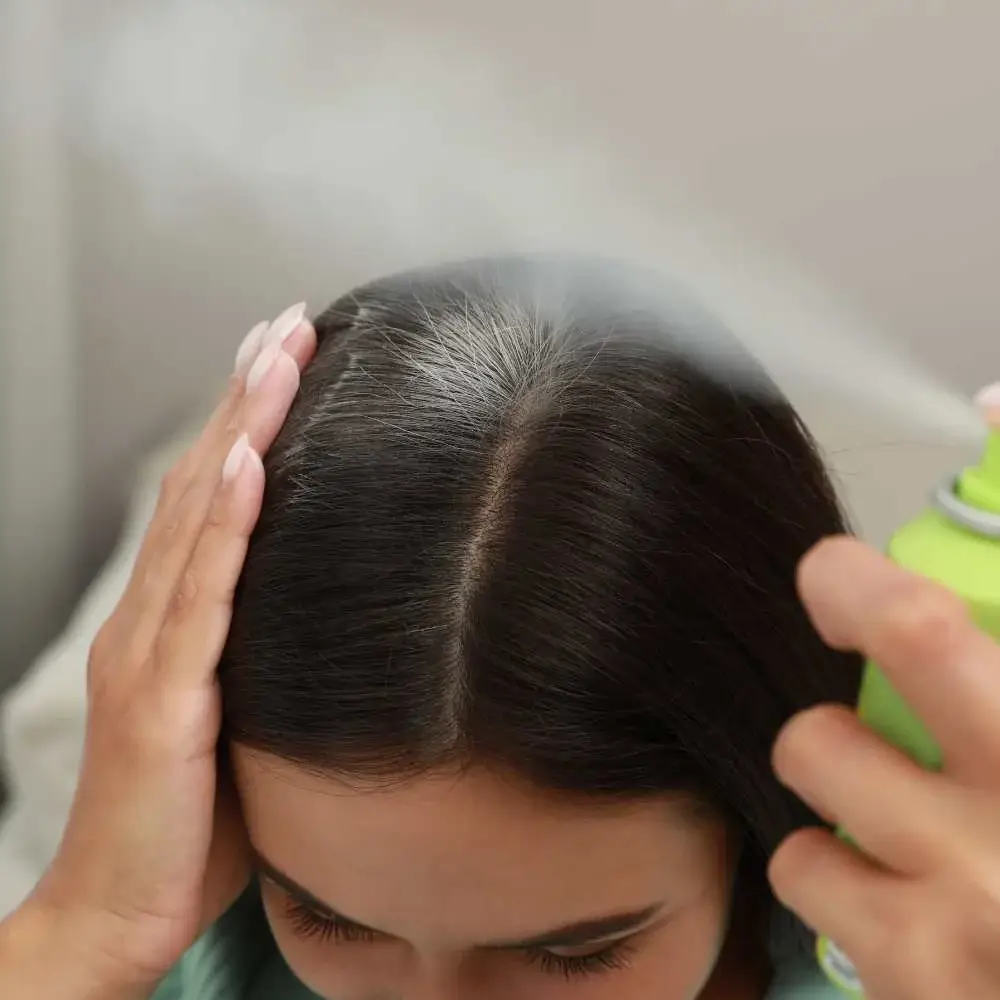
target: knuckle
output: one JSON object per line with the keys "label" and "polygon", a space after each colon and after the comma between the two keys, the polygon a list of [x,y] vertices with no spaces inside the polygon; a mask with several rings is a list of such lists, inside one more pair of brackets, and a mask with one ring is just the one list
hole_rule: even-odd
{"label": "knuckle", "polygon": [[955,884],[939,881],[933,884],[933,898],[918,898],[920,890],[873,899],[872,919],[878,931],[878,941],[872,942],[873,956],[885,963],[891,982],[895,984],[899,995],[910,995],[915,983],[938,984],[946,988],[931,989],[929,995],[972,995],[973,991],[953,989],[969,976],[969,972],[997,963],[1000,926],[1000,911],[994,901],[965,891]]}
{"label": "knuckle", "polygon": [[172,504],[170,508],[166,511],[161,523],[161,533],[164,541],[168,543],[178,535],[180,529],[181,519],[178,514],[176,504]]}
{"label": "knuckle", "polygon": [[122,752],[127,752],[132,759],[144,763],[148,763],[163,756],[164,752],[169,750],[170,736],[157,713],[148,711],[148,698],[139,698],[132,701],[128,708],[118,714],[116,741]]}
{"label": "knuckle", "polygon": [[[883,979],[891,989],[890,996],[907,996],[911,994],[914,981],[927,984],[937,979],[931,958],[940,952],[940,938],[929,932],[928,922],[917,914],[901,912],[899,907],[881,906],[878,911],[870,915],[876,932],[869,944],[872,966],[878,965]],[[937,936],[942,931],[942,924],[937,922]]]}
{"label": "knuckle", "polygon": [[908,896],[900,897],[895,894],[874,892],[866,897],[865,927],[868,932],[863,952],[855,957],[862,958],[865,952],[884,964],[886,954],[895,954],[909,942],[915,942],[920,935],[920,928],[915,925],[913,900]]}
{"label": "knuckle", "polygon": [[874,893],[869,897],[865,923],[868,933],[857,956],[862,977],[879,996],[976,996],[984,969],[997,969],[1000,952],[997,948],[1000,914],[992,904],[987,908],[954,885],[939,881],[932,884],[930,896],[925,883],[911,885],[909,889],[887,893]]}
{"label": "knuckle", "polygon": [[117,638],[114,631],[112,622],[109,618],[98,630],[92,642],[89,653],[88,664],[91,671],[97,670],[113,656],[117,647]]}
{"label": "knuckle", "polygon": [[86,687],[88,700],[91,701],[100,694],[103,684],[105,674],[104,665],[106,661],[106,653],[96,640],[91,647],[88,657],[86,671]]}
{"label": "knuckle", "polygon": [[205,525],[206,531],[216,531],[226,525],[229,519],[229,510],[224,494],[218,493],[213,499],[207,512]]}
{"label": "knuckle", "polygon": [[160,501],[165,504],[176,502],[185,490],[189,477],[186,457],[178,461],[163,475],[160,485]]}
{"label": "knuckle", "polygon": [[913,907],[898,919],[899,933],[887,937],[898,952],[896,959],[896,979],[902,985],[918,981],[929,983],[953,980],[968,961],[974,918],[959,901],[939,892],[935,899]]}
{"label": "knuckle", "polygon": [[163,538],[168,541],[177,535],[183,522],[187,499],[190,492],[188,481],[168,482],[169,478],[176,474],[172,471],[166,474],[161,492],[156,521],[156,529]]}
{"label": "knuckle", "polygon": [[926,655],[929,650],[943,650],[949,646],[956,631],[968,622],[967,610],[959,598],[937,585],[922,580],[913,580],[900,588],[889,598],[879,614],[874,630],[874,641],[880,646],[897,650],[902,654]]}
{"label": "knuckle", "polygon": [[151,683],[130,704],[123,716],[122,738],[138,759],[152,765],[173,759],[185,758],[193,752],[208,752],[217,745],[220,709],[213,701],[205,702],[200,696],[193,701],[188,692],[173,688],[165,673],[161,671],[158,682]]}
{"label": "knuckle", "polygon": [[86,678],[88,699],[92,703],[104,703],[109,699],[115,700],[121,690],[132,682],[137,668],[142,666],[146,658],[135,635],[125,635],[107,622],[99,631],[90,648],[87,663]]}
{"label": "knuckle", "polygon": [[197,603],[200,595],[200,583],[196,575],[191,569],[187,569],[181,576],[172,599],[172,610],[175,617],[184,618]]}
{"label": "knuckle", "polygon": [[182,492],[162,511],[159,521],[159,532],[163,545],[185,544],[192,536],[192,532],[200,521],[203,513],[203,499],[196,485],[188,482]]}
{"label": "knuckle", "polygon": [[87,674],[88,690],[93,691],[100,690],[107,686],[108,681],[121,675],[123,662],[129,662],[131,651],[121,632],[113,618],[105,622],[98,630],[90,646],[87,662]]}

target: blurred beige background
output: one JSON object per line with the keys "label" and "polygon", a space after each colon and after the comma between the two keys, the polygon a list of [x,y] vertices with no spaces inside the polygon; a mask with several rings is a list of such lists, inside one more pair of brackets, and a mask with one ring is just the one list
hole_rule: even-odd
{"label": "blurred beige background", "polygon": [[[744,0],[597,3],[580,0],[506,0],[501,4],[444,0],[355,0],[353,10],[432,33],[507,68],[511,87],[536,97],[536,113],[556,131],[579,132],[628,160],[644,199],[656,204],[666,174],[681,181],[719,216],[766,242],[898,338],[926,366],[966,392],[1000,374],[996,321],[1000,299],[1000,201],[996,194],[1000,165],[1000,6],[985,0]],[[330,233],[311,233],[293,246],[274,236],[254,208],[221,190],[213,212],[182,228],[162,228],[113,167],[80,153],[65,135],[66,96],[59,69],[82,16],[110,22],[135,0],[89,0],[84,13],[67,0],[0,0],[0,517],[0,688],[53,632],[114,539],[137,459],[196,408],[226,372],[243,329],[302,297],[318,308],[366,270],[365,256]],[[808,414],[832,456],[863,529],[875,540],[919,505],[927,487],[965,454],[886,431],[835,406],[817,406]],[[280,2],[332,59],[351,42],[351,2],[324,16],[322,4]]]}

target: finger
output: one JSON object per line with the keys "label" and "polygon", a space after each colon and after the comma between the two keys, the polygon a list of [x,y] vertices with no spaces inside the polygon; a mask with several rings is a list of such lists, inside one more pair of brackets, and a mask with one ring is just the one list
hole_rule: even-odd
{"label": "finger", "polygon": [[[185,590],[191,584],[184,574],[199,541],[220,483],[220,472],[228,454],[239,438],[228,435],[216,444],[206,457],[204,470],[199,473],[177,505],[170,530],[164,527],[151,540],[151,562],[138,594],[139,613],[132,630],[136,657],[142,662],[145,658],[143,652],[152,648],[173,604],[186,602]],[[270,446],[284,420],[299,385],[299,371],[294,361],[276,343],[264,349],[248,376],[247,392],[235,424],[247,437],[250,447],[258,454]]]}
{"label": "finger", "polygon": [[304,318],[296,327],[286,340],[284,348],[285,352],[291,356],[298,366],[301,373],[313,359],[317,346],[317,338],[315,330],[310,320]]}
{"label": "finger", "polygon": [[[175,671],[183,683],[211,679],[227,635],[233,594],[242,566],[249,538],[259,513],[263,489],[263,467],[260,455],[269,448],[284,422],[299,385],[300,375],[296,362],[275,342],[259,355],[256,378],[251,370],[241,421],[246,429],[220,464],[223,482],[216,476],[215,487],[190,556],[176,586],[161,627],[166,637],[155,660],[161,669]],[[241,500],[241,491],[250,490]]]}
{"label": "finger", "polygon": [[181,458],[172,471],[172,489],[161,490],[160,503],[166,506],[175,505],[194,480],[212,460],[217,450],[219,441],[232,435],[244,396],[246,378],[274,324],[264,321],[258,323],[247,333],[236,352],[234,373],[230,378],[226,394],[211,416],[198,438]]}
{"label": "finger", "polygon": [[[316,333],[311,323],[303,314],[305,303],[300,303],[284,312],[266,328],[261,339],[260,348],[243,377],[244,391],[222,435],[218,435],[201,456],[200,472],[197,478],[203,489],[202,508],[206,514],[214,492],[220,464],[240,434],[246,432],[250,437],[251,445],[261,454],[270,446],[298,389],[301,369],[312,360],[316,347]],[[281,414],[275,422],[275,413]]]}
{"label": "finger", "polygon": [[893,941],[901,899],[906,898],[908,886],[902,879],[884,871],[826,831],[818,829],[804,829],[795,832],[780,845],[769,863],[768,876],[776,897],[818,934],[833,940],[850,957],[864,980],[867,969],[874,968],[897,943]]}
{"label": "finger", "polygon": [[302,368],[308,363],[315,351],[316,337],[311,323],[304,315],[305,303],[300,303],[284,311],[272,322],[264,321],[255,325],[246,336],[237,351],[234,374],[224,400],[216,409],[197,440],[179,462],[176,468],[176,490],[166,492],[166,499],[186,489],[197,475],[208,466],[213,468],[220,440],[230,439],[227,446],[231,445],[234,434],[238,429],[236,423],[243,400],[247,377],[260,354],[269,343],[277,341],[286,344],[286,349]]}
{"label": "finger", "polygon": [[[233,422],[242,402],[244,382],[240,376],[232,375],[226,392],[197,439],[169,471],[162,482],[155,510],[135,562],[131,576],[119,605],[123,610],[136,610],[139,594],[148,575],[151,563],[163,547],[163,537],[172,535],[176,531],[179,504],[189,489],[196,474],[204,465],[206,456]],[[252,336],[257,328],[247,335]]]}
{"label": "finger", "polygon": [[[246,335],[237,350],[234,373],[230,378],[228,389],[223,399],[213,412],[198,438],[178,462],[175,468],[177,489],[182,493],[200,471],[219,440],[232,430],[233,422],[239,411],[244,392],[246,375],[260,351],[271,324],[265,320],[256,324]],[[171,497],[171,491],[161,491],[161,501],[177,500],[177,496]]]}
{"label": "finger", "polygon": [[842,825],[861,848],[886,867],[907,874],[927,873],[940,867],[943,857],[950,855],[955,831],[949,820],[950,812],[938,790],[940,776],[929,774],[862,724],[852,712],[840,706],[823,706],[796,715],[780,732],[772,756],[777,777],[828,823]]}
{"label": "finger", "polygon": [[240,434],[247,433],[252,447],[261,455],[269,448],[282,424],[298,389],[302,368],[311,361],[316,349],[316,334],[311,322],[303,316],[304,302],[283,312],[266,330],[261,342],[261,347],[246,375],[244,393],[237,410],[224,435],[206,455],[203,465],[202,490],[202,509],[206,514],[215,489],[220,464]]}
{"label": "finger", "polygon": [[[130,598],[134,603],[132,638],[135,659],[142,660],[155,639],[192,552],[218,484],[219,470],[241,431],[248,433],[251,445],[260,455],[269,447],[280,428],[297,391],[300,377],[298,363],[306,363],[315,351],[315,333],[310,322],[297,317],[301,305],[285,313],[267,329],[260,352],[239,384],[245,386],[223,427],[216,422],[198,452],[200,465],[189,478],[183,493],[155,519],[147,535],[142,562],[134,576],[136,583]],[[293,360],[282,348],[291,341],[300,361]]]}
{"label": "finger", "polygon": [[295,305],[284,311],[273,322],[263,321],[255,325],[246,336],[237,351],[234,374],[230,380],[230,386],[222,403],[217,407],[199,438],[178,463],[180,474],[178,478],[182,487],[215,456],[218,441],[235,431],[234,421],[242,403],[247,378],[261,352],[271,342],[281,342],[302,370],[315,354],[316,336],[311,321],[305,317],[305,302]]}
{"label": "finger", "polygon": [[896,689],[941,745],[948,771],[964,781],[984,787],[995,787],[1000,763],[1000,727],[995,723],[1000,699],[1000,646],[974,626],[962,601],[937,584],[907,571],[855,540],[840,538],[823,541],[806,556],[799,569],[799,588],[806,606],[823,639],[836,648],[860,650],[876,661]]}
{"label": "finger", "polygon": [[150,560],[158,558],[157,529],[163,524],[168,534],[178,520],[177,508],[199,478],[211,486],[220,457],[232,444],[239,432],[239,420],[244,400],[247,377],[265,346],[272,342],[284,343],[288,352],[301,368],[308,364],[315,352],[316,336],[312,324],[304,315],[305,303],[300,303],[286,310],[272,322],[263,321],[255,325],[244,338],[236,353],[235,372],[231,377],[227,391],[198,438],[168,474],[161,490],[154,518],[136,562],[136,569],[126,593],[137,589],[145,575]]}
{"label": "finger", "polygon": [[[299,388],[301,377],[297,362],[276,343],[264,349],[257,362],[260,367],[256,372],[257,381],[248,382],[248,391],[243,406],[240,421],[253,449],[261,456],[267,452],[284,423]],[[255,375],[253,370],[249,376],[252,380]]]}
{"label": "finger", "polygon": [[179,508],[185,499],[191,499],[190,492],[195,480],[215,461],[220,441],[231,439],[236,428],[244,394],[246,377],[261,349],[272,324],[263,320],[250,329],[237,350],[234,374],[230,377],[227,391],[196,440],[168,472],[162,484],[153,517],[138,554],[131,576],[119,605],[120,614],[129,616],[132,625],[149,595],[144,592],[151,571],[162,557],[164,539],[173,536],[182,519]]}
{"label": "finger", "polygon": [[216,666],[226,640],[232,613],[233,594],[243,565],[250,536],[259,513],[264,484],[264,472],[261,460],[245,434],[234,445],[224,465],[224,480],[217,493],[158,640],[155,661],[157,675],[163,683],[175,687],[200,687],[214,684]]}

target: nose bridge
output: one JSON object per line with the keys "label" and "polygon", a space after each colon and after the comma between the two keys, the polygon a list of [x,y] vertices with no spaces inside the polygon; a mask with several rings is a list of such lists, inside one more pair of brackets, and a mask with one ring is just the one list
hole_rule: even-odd
{"label": "nose bridge", "polygon": [[394,989],[377,992],[365,1000],[484,1000],[475,990],[469,990],[467,981],[463,989],[463,980],[468,978],[463,969],[463,961],[461,955],[431,954],[414,954],[401,980],[393,984]]}
{"label": "nose bridge", "polygon": [[476,1000],[466,991],[464,997],[461,988],[461,978],[458,964],[436,961],[432,963],[421,963],[415,973],[412,985],[412,998],[409,992],[399,1000]]}

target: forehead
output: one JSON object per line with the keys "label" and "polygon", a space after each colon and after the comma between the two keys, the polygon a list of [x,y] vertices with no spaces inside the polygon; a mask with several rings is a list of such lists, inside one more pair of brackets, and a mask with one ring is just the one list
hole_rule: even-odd
{"label": "forehead", "polygon": [[360,788],[309,773],[288,763],[235,747],[232,758],[250,835],[256,849],[274,866],[335,910],[357,921],[408,939],[430,934],[453,941],[516,938],[571,921],[663,903],[681,906],[713,887],[725,862],[722,827],[695,813],[688,804],[661,799],[622,803],[561,797],[533,789],[511,778],[487,770],[431,775],[390,787]]}

